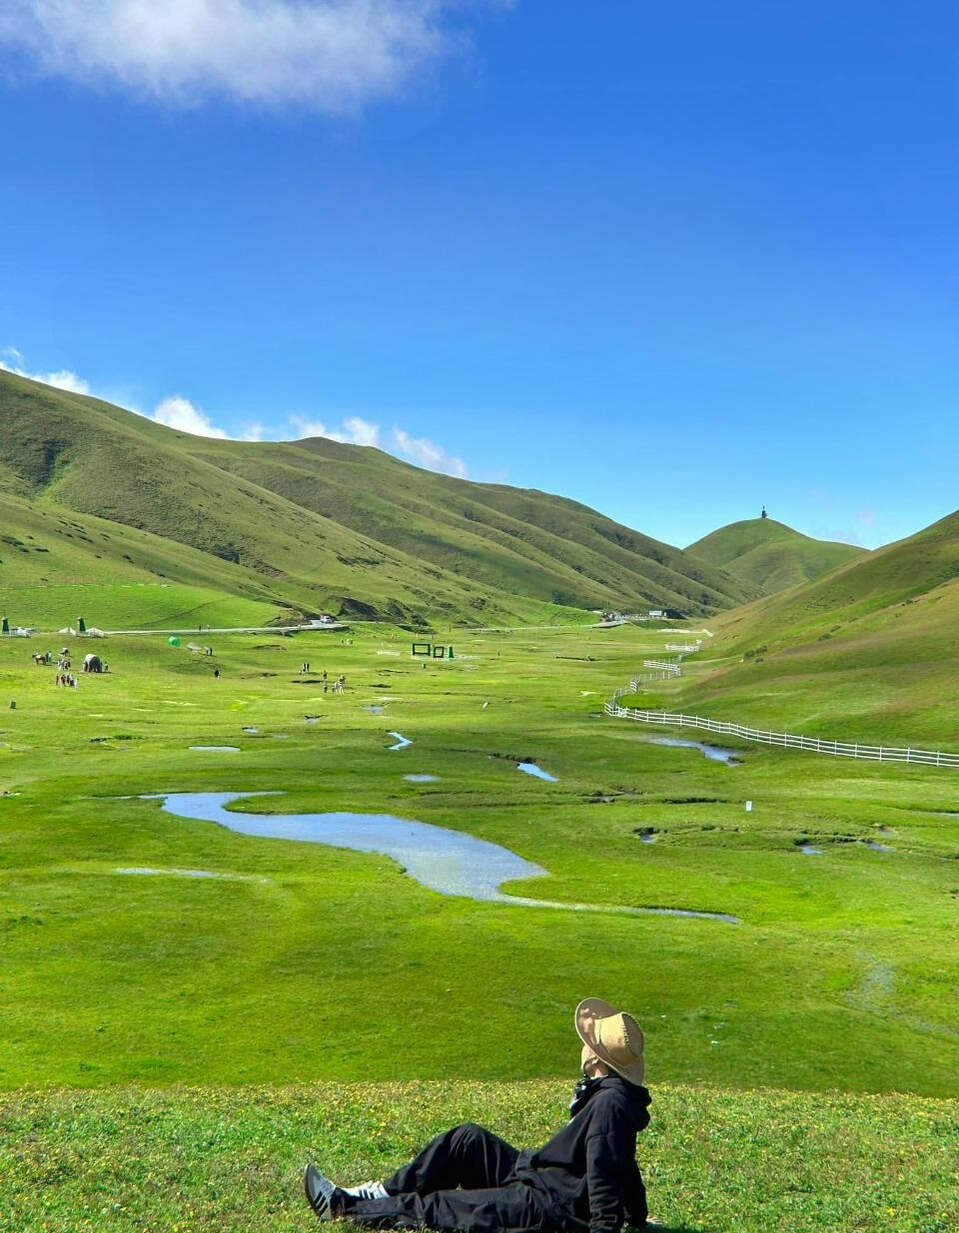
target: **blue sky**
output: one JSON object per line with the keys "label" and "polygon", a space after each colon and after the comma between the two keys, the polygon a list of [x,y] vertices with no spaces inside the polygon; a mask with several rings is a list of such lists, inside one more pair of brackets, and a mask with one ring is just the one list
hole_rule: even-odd
{"label": "blue sky", "polygon": [[203,0],[103,0],[93,22],[83,0],[18,0],[0,11],[0,104],[4,137],[0,182],[0,349],[5,366],[87,390],[159,418],[233,436],[292,438],[319,431],[382,447],[426,466],[566,494],[657,538],[682,546],[726,522],[769,512],[806,533],[874,546],[909,534],[956,509],[959,227],[959,14],[951,3],[608,0],[591,6],[569,0],[339,0],[338,4]]}

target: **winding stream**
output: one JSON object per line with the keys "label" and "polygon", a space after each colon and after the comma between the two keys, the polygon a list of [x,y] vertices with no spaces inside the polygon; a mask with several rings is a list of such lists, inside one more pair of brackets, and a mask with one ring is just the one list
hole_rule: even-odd
{"label": "winding stream", "polygon": [[225,807],[235,800],[281,793],[202,792],[198,793],[162,793],[142,798],[161,800],[163,811],[177,817],[213,822],[248,836],[319,843],[364,852],[378,852],[398,862],[406,873],[422,885],[443,894],[531,907],[636,915],[655,914],[690,917],[737,923],[739,919],[729,914],[660,907],[640,907],[562,903],[508,895],[498,889],[504,881],[547,875],[548,871],[501,846],[462,832],[390,815],[343,812],[303,814],[255,814],[229,810]]}
{"label": "winding stream", "polygon": [[714,746],[698,741],[664,736],[660,737],[645,737],[639,738],[645,742],[663,746],[697,749],[708,759],[720,762],[728,766],[735,766],[740,764],[742,756],[740,751]]}

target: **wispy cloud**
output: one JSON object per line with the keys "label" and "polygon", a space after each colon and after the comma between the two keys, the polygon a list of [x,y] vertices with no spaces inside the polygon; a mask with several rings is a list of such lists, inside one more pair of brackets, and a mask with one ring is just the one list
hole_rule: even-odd
{"label": "wispy cloud", "polygon": [[152,416],[147,417],[167,427],[197,436],[227,439],[228,434],[223,430],[215,426],[206,414],[187,399],[178,394],[165,399],[158,404]]}
{"label": "wispy cloud", "polygon": [[23,355],[14,347],[8,347],[0,351],[0,366],[20,376],[29,378],[68,392],[86,394],[91,392],[87,382],[69,370],[57,370],[44,373],[34,373],[27,371]]}
{"label": "wispy cloud", "polygon": [[423,468],[463,478],[467,476],[467,468],[463,460],[446,452],[444,448],[426,437],[417,438],[402,429],[394,427],[391,433],[394,451]]}
{"label": "wispy cloud", "polygon": [[296,105],[331,113],[349,111],[402,90],[423,68],[458,47],[462,37],[449,22],[450,13],[469,7],[503,7],[508,0],[336,0],[97,0],[6,0],[0,6],[0,45],[19,54],[42,74],[100,87],[108,85],[175,104],[193,106],[215,96],[261,107]]}
{"label": "wispy cloud", "polygon": [[355,416],[345,418],[338,426],[330,426],[324,421],[301,416],[291,416],[288,422],[302,438],[321,437],[351,444],[377,447],[406,459],[423,468],[464,478],[468,473],[466,464],[462,459],[448,453],[444,447],[425,437],[417,437],[400,427],[394,427],[387,433],[379,425]]}
{"label": "wispy cloud", "polygon": [[328,427],[323,421],[301,416],[290,416],[288,423],[299,435],[301,439],[312,437],[323,437],[344,443],[377,447],[380,443],[380,431],[379,426],[357,417],[346,417],[338,427]]}
{"label": "wispy cloud", "polygon": [[[159,401],[152,414],[126,402],[127,409],[174,430],[202,437],[253,442],[321,437],[348,444],[380,448],[426,469],[462,478],[467,478],[468,468],[464,461],[427,437],[418,437],[397,426],[386,432],[377,424],[357,416],[346,416],[338,425],[304,415],[291,415],[281,429],[268,428],[259,422],[248,423],[237,433],[230,433],[214,423],[209,414],[183,395],[176,394]],[[95,394],[87,381],[67,370],[36,374],[27,370],[23,355],[13,346],[0,351],[0,367],[14,373],[70,392],[97,396],[116,402],[115,398]]]}
{"label": "wispy cloud", "polygon": [[[162,399],[151,414],[130,403],[123,404],[126,409],[173,429],[199,436],[226,439],[230,434],[214,424],[208,415],[188,399],[178,394]],[[71,371],[32,372],[28,370],[24,356],[16,347],[8,347],[0,351],[0,367],[17,375],[69,392],[97,397],[117,403],[114,397],[94,391],[89,382]],[[255,424],[244,429],[240,440],[261,440],[262,426]]]}

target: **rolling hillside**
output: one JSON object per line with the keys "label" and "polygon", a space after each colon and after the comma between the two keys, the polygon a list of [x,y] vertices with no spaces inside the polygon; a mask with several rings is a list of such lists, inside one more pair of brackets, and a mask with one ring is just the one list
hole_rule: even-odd
{"label": "rolling hillside", "polygon": [[920,744],[959,751],[959,558],[959,515],[957,511],[912,536],[853,560],[812,581],[722,615],[711,624],[717,636],[671,703],[722,718],[783,730],[872,742]]}
{"label": "rolling hillside", "polygon": [[76,624],[79,615],[90,623],[114,629],[200,625],[219,626],[262,625],[298,617],[300,609],[290,604],[274,581],[261,578],[256,572],[185,545],[103,519],[29,501],[0,491],[0,604],[13,625],[36,625],[47,629]]}
{"label": "rolling hillside", "polygon": [[[348,617],[377,616],[400,621],[423,621],[432,616],[478,623],[506,619],[541,619],[555,606],[578,608],[655,604],[698,614],[714,612],[757,596],[757,588],[718,568],[626,528],[577,503],[543,493],[475,483],[423,471],[376,450],[316,439],[293,443],[244,443],[191,437],[94,398],[67,393],[0,370],[0,408],[5,430],[0,456],[0,492],[38,509],[90,515],[196,549],[217,564],[230,563],[242,569],[242,585],[266,603],[282,602],[308,612],[326,608]],[[55,582],[52,557],[43,576]]]}
{"label": "rolling hillside", "polygon": [[688,546],[686,552],[730,573],[746,584],[751,585],[770,595],[816,578],[837,566],[862,555],[865,550],[849,544],[812,539],[773,519],[761,518],[736,522],[723,527]]}

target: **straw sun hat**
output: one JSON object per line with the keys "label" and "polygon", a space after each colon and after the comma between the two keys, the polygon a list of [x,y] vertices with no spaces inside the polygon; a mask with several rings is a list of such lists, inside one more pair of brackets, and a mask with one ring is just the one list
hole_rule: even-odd
{"label": "straw sun hat", "polygon": [[642,1086],[644,1076],[644,1036],[633,1016],[617,1011],[615,1007],[600,998],[587,998],[579,1003],[574,1013],[574,1023],[579,1037],[594,1052],[598,1058],[631,1083]]}

